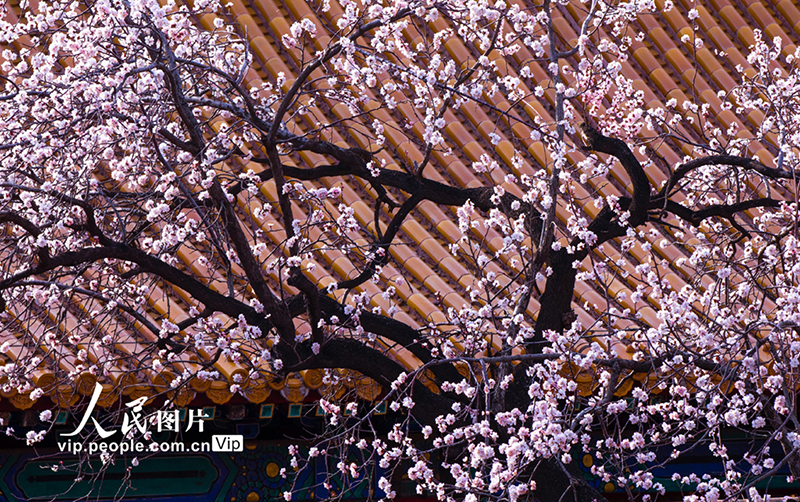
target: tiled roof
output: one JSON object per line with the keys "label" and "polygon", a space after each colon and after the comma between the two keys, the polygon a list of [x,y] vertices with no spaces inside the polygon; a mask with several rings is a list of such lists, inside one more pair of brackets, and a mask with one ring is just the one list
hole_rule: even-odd
{"label": "tiled roof", "polygon": [[[793,54],[800,36],[800,10],[793,0],[767,1],[711,0],[704,5],[681,0],[669,12],[662,12],[665,0],[656,0],[659,12],[642,16],[633,25],[632,38],[641,30],[645,38],[631,41],[630,59],[620,60],[622,72],[643,95],[647,108],[657,108],[674,98],[679,105],[692,98],[709,106],[708,120],[726,130],[736,125],[740,137],[754,137],[750,131],[764,119],[757,110],[743,117],[722,106],[730,97],[725,94],[752,71],[746,59],[747,47],[755,42],[754,29],[783,40],[782,54]],[[550,165],[544,147],[531,139],[529,125],[538,119],[551,124],[554,95],[548,91],[541,101],[529,91],[547,78],[547,71],[524,46],[512,56],[496,61],[500,75],[518,75],[522,65],[529,65],[533,76],[523,82],[528,102],[511,104],[501,92],[484,97],[490,106],[466,105],[446,113],[445,144],[453,149],[449,157],[435,151],[427,178],[464,187],[500,185],[512,191],[519,190],[503,182],[506,173],[533,174],[533,167]],[[470,300],[466,291],[476,280],[470,267],[448,249],[461,239],[454,207],[441,207],[426,201],[410,214],[390,251],[392,259],[381,271],[381,283],[366,282],[357,290],[369,294],[371,305],[388,311],[390,304],[381,294],[389,284],[394,285],[403,306],[394,318],[415,327],[446,322],[443,308],[459,309]],[[287,78],[282,88],[288,89],[309,54],[324,49],[330,40],[322,26],[334,26],[343,9],[333,0],[327,13],[302,0],[229,0],[229,22],[236,21],[249,40],[254,62],[245,79],[252,85],[275,81],[281,74]],[[422,121],[412,106],[401,102],[395,111],[378,110],[371,116],[385,122],[386,146],[374,156],[392,169],[422,161]],[[676,291],[692,279],[678,258],[691,256],[691,240],[680,246],[669,229],[653,229],[626,254],[612,245],[605,246],[605,253],[631,267],[648,254],[642,246],[647,241],[666,263],[669,279]],[[356,219],[365,229],[374,230],[373,209],[377,195],[363,180],[352,178],[327,178],[307,185],[343,188],[342,201],[354,209]],[[288,400],[302,400],[306,390],[322,386],[321,372],[314,370],[283,381],[249,387],[244,395],[253,402],[263,402],[272,391],[281,391]],[[247,375],[247,369],[230,361],[218,360],[215,367],[225,379],[217,382],[196,381],[177,401],[184,404],[203,392],[215,403],[227,403],[235,374]],[[319,287],[354,276],[356,267],[340,250],[320,248],[316,254],[317,268],[306,273]],[[180,289],[166,290],[155,285],[150,289],[148,319],[153,321],[162,316],[177,322],[188,317],[188,300]],[[344,105],[320,96],[304,115],[295,115],[286,125],[290,131],[301,134],[319,122],[332,122],[351,117]],[[61,404],[71,404],[92,390],[96,377],[84,371],[75,376],[76,385],[54,386],[53,370],[37,369],[33,379]],[[590,201],[594,194],[625,196],[628,179],[621,167],[614,167],[608,176],[589,177],[575,186],[574,200]],[[150,372],[150,381],[122,382],[131,375],[122,367],[117,376],[103,377],[105,405],[116,400],[120,388],[135,397],[165,388],[165,376]],[[693,151],[691,145],[666,141],[657,152],[666,163],[653,162],[645,169],[654,188],[668,177],[667,165],[674,166]],[[595,309],[606,304],[604,293],[578,280],[573,307],[584,326],[591,326],[597,318]],[[313,20],[321,34],[305,52],[285,49],[280,42],[293,22],[305,18]],[[557,8],[553,22],[562,41],[573,42],[583,14],[576,2]],[[149,342],[147,329],[122,323],[92,328],[123,333],[118,350],[133,355],[138,344]],[[325,139],[335,143],[375,151],[377,147],[355,131],[333,128]],[[220,272],[207,269],[189,249],[178,253],[186,268],[216,278],[214,285],[221,292],[227,291],[226,279]],[[480,52],[454,37],[445,42],[446,55],[462,66],[476,59]],[[630,293],[635,286],[619,276],[609,287],[619,309],[632,308]],[[752,141],[749,152],[768,164],[776,152],[774,137]],[[487,265],[502,283],[521,269],[511,257]],[[240,199],[240,210],[266,229],[273,223],[280,228],[273,214],[257,214]],[[302,151],[287,158],[287,165],[315,165],[324,161],[320,155]],[[488,230],[482,251],[491,255],[503,247],[501,235]],[[471,167],[485,155],[499,162],[500,169],[484,175]],[[11,391],[1,395],[23,410],[33,404],[28,396]],[[391,347],[395,357],[409,368],[418,364],[411,354],[397,347]],[[623,357],[631,351],[630,342],[602,340]],[[273,181],[262,183],[259,190],[272,201],[278,201]],[[79,322],[69,316],[50,320],[70,332]],[[375,397],[376,387],[362,378],[359,388],[363,398]],[[645,321],[658,325],[655,308],[638,309]],[[514,146],[528,154],[519,168],[512,165]],[[60,369],[70,372],[80,363],[65,357]],[[277,245],[285,236],[280,230],[265,233]],[[539,306],[533,300],[526,313],[535,320]],[[580,152],[569,153],[569,160],[575,164],[584,158]],[[699,132],[697,122],[684,132],[689,138]],[[34,339],[41,339],[34,322],[27,327]],[[492,109],[509,110],[510,119],[500,118]],[[583,208],[592,217],[600,211],[590,203]],[[0,337],[13,343],[18,333],[3,333]],[[448,22],[440,18],[430,24],[440,30]],[[214,18],[204,17],[199,22],[211,29]],[[335,217],[341,212],[330,203],[326,209]],[[142,361],[126,361],[128,367],[145,366]],[[233,169],[263,169],[254,163]],[[689,20],[688,11],[696,7],[698,18]],[[15,343],[4,360],[14,360]],[[693,41],[697,34],[704,42],[698,49]],[[295,213],[302,216],[305,209],[295,204]],[[91,305],[80,305],[86,315],[91,312]],[[418,42],[408,33],[407,42],[413,46]],[[79,345],[93,358],[92,347]],[[272,274],[272,286],[278,288],[278,277]],[[566,223],[567,213],[559,213],[562,225]],[[27,312],[14,312],[24,321]],[[367,244],[366,233],[359,244]],[[628,292],[625,300],[618,293]]]}

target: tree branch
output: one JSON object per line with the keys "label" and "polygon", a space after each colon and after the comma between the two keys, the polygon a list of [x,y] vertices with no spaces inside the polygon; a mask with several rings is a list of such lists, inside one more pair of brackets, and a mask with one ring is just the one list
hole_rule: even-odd
{"label": "tree branch", "polygon": [[694,159],[685,163],[678,167],[672,174],[667,182],[659,192],[658,197],[662,198],[669,195],[671,191],[683,177],[692,171],[703,166],[714,165],[726,165],[739,167],[756,172],[770,179],[793,179],[793,173],[778,169],[771,168],[754,159],[728,155],[713,155]]}

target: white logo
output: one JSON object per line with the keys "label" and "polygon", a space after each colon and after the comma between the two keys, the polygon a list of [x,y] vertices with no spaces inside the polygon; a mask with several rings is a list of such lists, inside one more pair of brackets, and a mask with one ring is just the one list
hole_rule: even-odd
{"label": "white logo", "polygon": [[[76,454],[86,451],[90,455],[95,454],[157,452],[226,452],[243,451],[244,439],[243,435],[214,435],[211,442],[199,441],[188,444],[177,442],[151,442],[147,443],[134,439],[135,432],[140,433],[145,439],[150,440],[149,426],[157,424],[157,432],[180,432],[180,410],[159,410],[156,414],[145,416],[142,408],[149,398],[145,396],[125,404],[128,409],[123,416],[123,422],[120,428],[122,439],[106,441],[89,442],[87,447],[80,441],[71,439],[65,442],[58,442],[59,451],[67,451]],[[105,430],[92,415],[102,392],[102,386],[97,383],[88,406],[80,422],[74,431],[60,435],[66,437],[72,437],[81,433],[90,420],[103,441],[117,434],[118,430]],[[212,418],[204,415],[204,409],[187,409],[187,431],[191,431],[195,423],[197,432],[203,432],[205,420]]]}
{"label": "white logo", "polygon": [[[135,428],[143,435],[147,434],[149,422],[143,414],[143,406],[149,397],[144,396],[125,404],[129,409],[124,415],[121,430],[123,437],[127,437],[130,431]],[[116,434],[116,430],[105,430],[92,415],[102,392],[102,386],[97,382],[88,406],[76,430],[62,435],[68,437],[76,436],[84,429],[90,419],[93,423],[100,437],[106,439]],[[157,432],[167,431],[172,432],[179,432],[180,418],[180,410],[158,410],[156,416]],[[188,424],[186,431],[192,430],[193,426],[197,423],[197,430],[203,433],[205,418],[202,409],[189,409],[188,414]]]}

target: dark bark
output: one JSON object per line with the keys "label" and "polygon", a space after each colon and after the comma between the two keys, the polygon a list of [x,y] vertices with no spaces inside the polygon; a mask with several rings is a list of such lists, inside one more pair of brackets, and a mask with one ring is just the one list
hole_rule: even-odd
{"label": "dark bark", "polygon": [[609,138],[584,122],[581,127],[583,137],[587,150],[608,154],[618,159],[628,175],[632,186],[633,196],[629,207],[630,215],[627,222],[631,227],[635,227],[647,221],[647,212],[651,188],[650,183],[641,165],[625,142],[617,138]]}
{"label": "dark bark", "polygon": [[541,502],[556,502],[560,501],[577,502],[595,502],[606,500],[599,492],[587,484],[574,461],[566,465],[555,459],[544,459],[536,466],[532,476],[536,483],[537,488],[533,495],[535,500]]}
{"label": "dark bark", "polygon": [[[433,358],[428,348],[424,347],[421,342],[421,334],[406,324],[385,316],[374,314],[370,312],[361,312],[359,316],[361,325],[366,331],[371,332],[394,342],[408,350],[423,363],[432,362]],[[462,377],[452,364],[439,364],[431,366],[431,371],[439,381],[459,381]],[[322,306],[326,317],[335,315],[343,319],[348,318],[344,313],[344,307],[337,301],[325,295],[321,295]]]}
{"label": "dark bark", "polygon": [[751,209],[763,207],[780,207],[781,201],[769,198],[763,199],[754,199],[726,205],[724,204],[715,204],[699,210],[692,210],[673,201],[660,202],[659,200],[654,200],[652,205],[654,209],[663,209],[673,214],[690,223],[694,226],[698,226],[707,219],[713,217],[719,217],[732,220],[735,214]]}
{"label": "dark bark", "polygon": [[213,200],[219,207],[229,239],[236,250],[237,255],[253,290],[269,315],[272,323],[281,335],[282,339],[293,340],[295,328],[287,307],[285,303],[280,301],[270,289],[265,279],[261,268],[251,250],[249,240],[241,228],[235,212],[218,182],[215,181],[209,191]]}
{"label": "dark bark", "polygon": [[[480,187],[468,188],[452,186],[432,180],[420,178],[410,173],[391,170],[382,170],[378,176],[373,177],[367,169],[363,150],[354,147],[355,152],[350,152],[334,145],[318,148],[319,144],[331,145],[325,142],[315,142],[315,148],[297,148],[303,150],[307,149],[316,153],[320,150],[327,152],[337,149],[336,154],[330,154],[341,161],[337,164],[305,169],[283,165],[283,172],[286,176],[302,180],[314,180],[327,177],[352,175],[367,180],[380,194],[385,194],[385,187],[396,188],[417,197],[422,201],[430,201],[439,205],[454,206],[461,206],[469,201],[478,209],[485,212],[495,208],[499,209],[511,219],[518,219],[523,213],[526,217],[526,227],[534,242],[538,242],[542,227],[541,214],[533,205],[507,192],[500,199],[500,205],[495,205],[491,200],[494,193],[493,187]],[[272,179],[272,172],[268,169],[257,174],[262,181]],[[230,191],[234,195],[244,188],[240,185],[235,185]],[[520,204],[516,210],[512,208],[514,202]]]}
{"label": "dark bark", "polygon": [[[383,353],[373,348],[367,346],[357,340],[345,338],[328,339],[321,348],[318,355],[310,355],[291,369],[296,370],[318,368],[344,368],[354,370],[373,379],[386,390],[392,388],[392,383],[407,369]],[[434,393],[415,378],[409,393],[417,404],[410,412],[413,417],[422,424],[434,424],[437,417],[449,412],[454,401],[439,393]]]}
{"label": "dark bark", "polygon": [[272,323],[252,308],[236,299],[222,295],[191,276],[140,250],[127,245],[118,244],[99,247],[86,248],[82,250],[63,253],[50,259],[45,266],[40,265],[21,272],[0,282],[0,291],[14,287],[18,283],[30,277],[54,271],[62,267],[76,267],[106,259],[116,259],[138,264],[140,272],[153,274],[187,292],[207,309],[222,312],[234,319],[241,315],[251,324],[267,332],[272,329]]}
{"label": "dark bark", "polygon": [[659,197],[668,197],[673,189],[678,183],[682,179],[689,173],[697,168],[709,165],[726,165],[738,167],[756,172],[770,179],[793,179],[794,175],[792,172],[771,168],[751,158],[729,155],[712,155],[694,159],[679,166],[672,174],[667,182],[659,193]]}

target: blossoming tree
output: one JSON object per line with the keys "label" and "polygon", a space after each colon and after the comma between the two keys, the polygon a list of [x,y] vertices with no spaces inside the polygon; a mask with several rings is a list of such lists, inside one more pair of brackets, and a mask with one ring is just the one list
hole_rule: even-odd
{"label": "blossoming tree", "polygon": [[[765,42],[758,31],[737,85],[698,99],[646,101],[649,91],[630,78],[628,56],[643,43],[642,20],[672,3],[417,0],[292,2],[290,25],[270,24],[276,44],[253,38],[252,29],[214,1],[95,0],[5,3],[0,33],[3,44],[0,107],[0,311],[3,391],[35,400],[46,394],[65,408],[76,405],[64,392],[104,383],[115,392],[147,384],[174,406],[191,393],[192,381],[221,381],[234,393],[305,370],[322,370],[327,429],[308,450],[294,450],[299,465],[322,453],[358,448],[365,464],[338,463],[331,475],[356,478],[371,465],[379,469],[377,498],[394,498],[393,474],[403,474],[440,500],[600,500],[603,496],[584,481],[576,455],[593,457],[592,474],[621,486],[632,500],[656,498],[665,491],[653,475],[696,447],[709,449],[724,476],[675,475],[690,500],[760,499],[755,483],[786,468],[800,477],[800,432],[796,404],[800,342],[798,215],[795,170],[800,137],[795,59],[777,40]],[[381,386],[367,407],[340,384],[347,374]],[[382,403],[405,415],[388,434],[374,434],[373,413]],[[692,8],[682,42],[689,53],[707,52]],[[414,265],[409,260],[426,246],[447,247],[454,260]],[[754,441],[745,454],[728,453],[725,433],[743,429]],[[265,63],[270,51],[281,51],[286,71],[258,74],[253,62]],[[418,243],[407,225],[428,220],[436,238]],[[244,370],[221,375],[222,362]]]}

